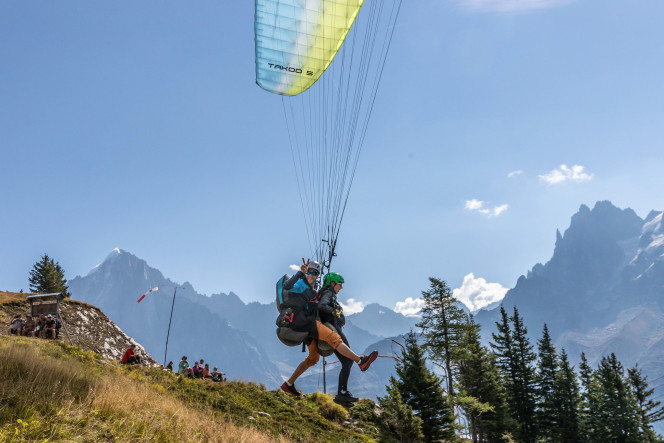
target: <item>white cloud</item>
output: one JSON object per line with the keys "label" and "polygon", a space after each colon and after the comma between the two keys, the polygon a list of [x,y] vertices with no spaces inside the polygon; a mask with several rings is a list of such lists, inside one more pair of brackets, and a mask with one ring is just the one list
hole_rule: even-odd
{"label": "white cloud", "polygon": [[471,211],[476,211],[487,216],[489,218],[498,216],[507,210],[509,206],[506,204],[501,205],[492,207],[485,206],[486,202],[475,199],[465,201],[465,209]]}
{"label": "white cloud", "polygon": [[484,204],[484,202],[476,199],[471,199],[473,200],[467,200],[465,203],[465,209],[470,210],[478,210],[482,208]]}
{"label": "white cloud", "polygon": [[361,312],[364,310],[365,305],[363,302],[350,298],[345,303],[339,302],[343,309],[345,315],[349,315]]}
{"label": "white cloud", "polygon": [[504,204],[493,208],[492,211],[492,216],[497,216],[499,215],[508,209],[508,205],[506,204]]}
{"label": "white cloud", "polygon": [[288,268],[295,272],[296,272],[300,270],[300,266],[299,266],[295,264],[291,264]]}
{"label": "white cloud", "polygon": [[396,303],[394,310],[397,313],[399,313],[405,316],[418,316],[419,313],[424,306],[424,300],[420,298],[414,299],[412,297],[408,297],[405,301],[401,301]]}
{"label": "white cloud", "polygon": [[498,283],[489,283],[483,278],[475,278],[474,273],[470,273],[465,276],[461,287],[453,290],[453,296],[457,299],[465,304],[471,311],[475,311],[503,299],[508,289],[503,287]]}
{"label": "white cloud", "polygon": [[456,2],[465,7],[476,11],[499,12],[506,12],[532,10],[550,8],[568,3],[572,0],[456,0]]}
{"label": "white cloud", "polygon": [[522,170],[516,170],[509,173],[508,173],[507,177],[509,178],[513,178],[524,173],[523,172]]}
{"label": "white cloud", "polygon": [[584,172],[584,166],[578,165],[573,165],[571,168],[563,164],[557,169],[555,169],[548,173],[543,175],[539,175],[539,179],[551,185],[567,182],[572,182],[579,183],[592,180],[595,174],[588,174]]}

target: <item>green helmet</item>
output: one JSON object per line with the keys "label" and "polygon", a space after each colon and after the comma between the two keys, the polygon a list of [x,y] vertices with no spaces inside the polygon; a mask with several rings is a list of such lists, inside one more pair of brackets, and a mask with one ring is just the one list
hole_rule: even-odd
{"label": "green helmet", "polygon": [[334,272],[329,272],[325,277],[324,282],[324,286],[328,286],[332,283],[344,283],[344,281],[343,277],[339,274]]}

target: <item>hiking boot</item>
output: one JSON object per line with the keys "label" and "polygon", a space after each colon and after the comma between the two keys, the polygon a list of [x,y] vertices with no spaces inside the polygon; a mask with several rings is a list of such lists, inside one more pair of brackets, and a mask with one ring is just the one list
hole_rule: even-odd
{"label": "hiking boot", "polygon": [[348,391],[344,392],[339,392],[335,398],[341,401],[346,402],[352,402],[352,403],[356,402],[360,399],[355,397],[349,392],[351,391]]}
{"label": "hiking boot", "polygon": [[360,362],[358,363],[360,368],[363,372],[367,370],[370,366],[372,362],[376,359],[378,355],[378,351],[374,351],[367,356],[362,356]]}
{"label": "hiking boot", "polygon": [[280,386],[283,391],[288,393],[297,397],[298,397],[302,394],[295,388],[294,384],[290,386],[285,382]]}

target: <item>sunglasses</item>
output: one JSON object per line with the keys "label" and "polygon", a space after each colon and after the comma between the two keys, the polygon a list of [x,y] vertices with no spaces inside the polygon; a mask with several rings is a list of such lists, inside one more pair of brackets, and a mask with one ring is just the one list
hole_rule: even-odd
{"label": "sunglasses", "polygon": [[315,276],[319,276],[320,274],[320,272],[316,270],[315,270],[311,269],[313,270],[308,270],[307,273],[308,274]]}

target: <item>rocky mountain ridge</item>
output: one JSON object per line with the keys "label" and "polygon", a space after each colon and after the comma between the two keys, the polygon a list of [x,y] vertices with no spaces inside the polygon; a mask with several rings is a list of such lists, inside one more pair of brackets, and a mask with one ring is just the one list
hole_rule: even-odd
{"label": "rocky mountain ridge", "polygon": [[[599,201],[592,210],[584,204],[572,217],[569,228],[562,235],[558,230],[552,258],[545,264],[536,264],[527,274],[520,277],[515,286],[507,292],[502,304],[510,314],[516,305],[528,326],[531,337],[539,338],[545,322],[558,349],[565,348],[573,362],[577,362],[581,352],[585,352],[592,364],[596,363],[602,356],[613,351],[628,368],[638,363],[652,379],[664,375],[664,255],[664,228],[662,224],[662,212],[651,211],[644,220],[631,209],[620,209],[607,201]],[[499,315],[498,309],[478,312],[476,319],[483,327],[485,340],[489,340]]]}

